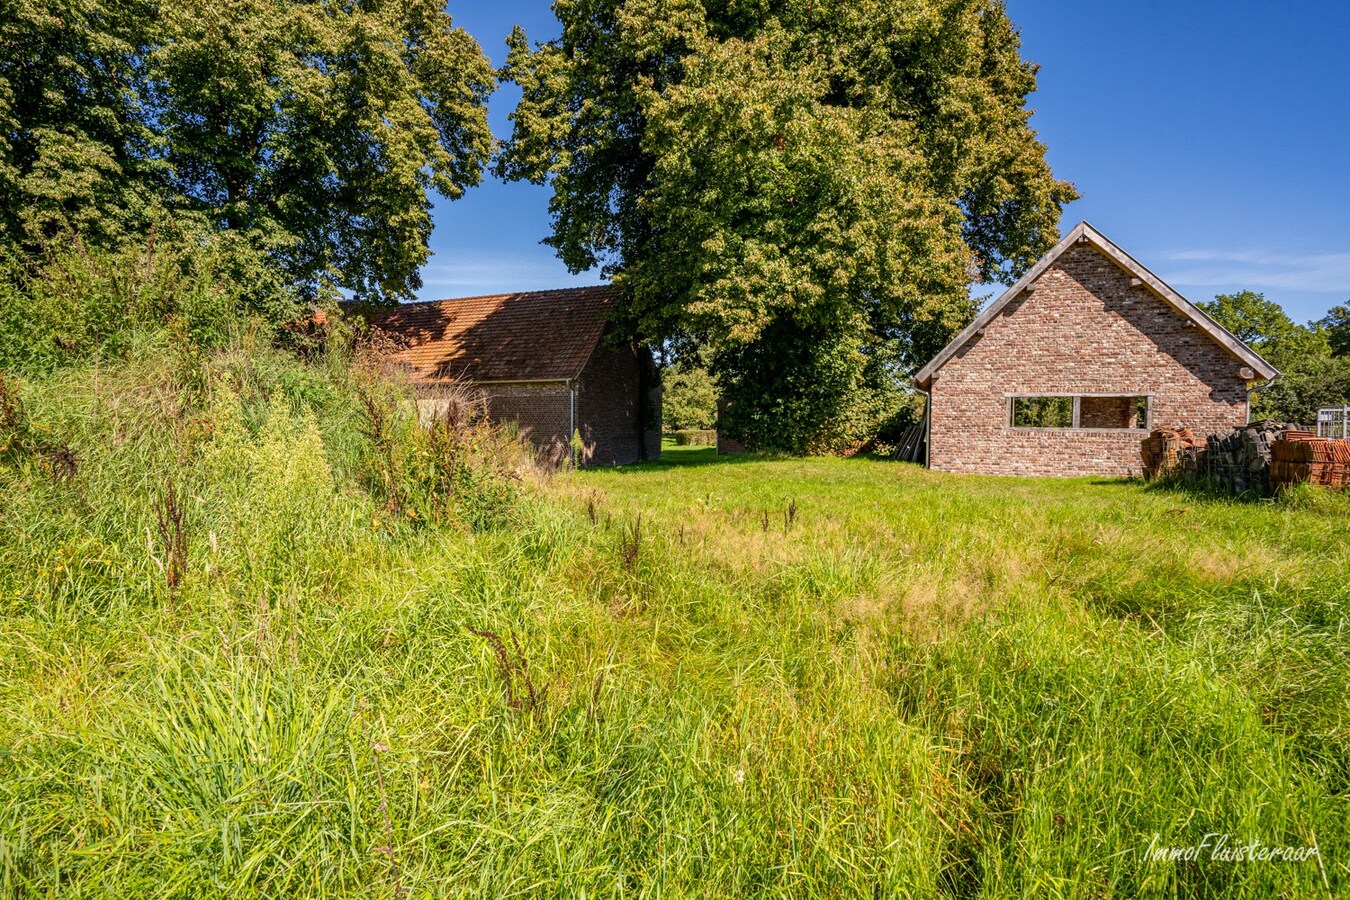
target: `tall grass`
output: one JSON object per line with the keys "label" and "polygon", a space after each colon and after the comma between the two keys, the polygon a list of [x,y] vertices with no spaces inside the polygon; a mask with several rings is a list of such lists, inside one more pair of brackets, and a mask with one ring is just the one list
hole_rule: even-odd
{"label": "tall grass", "polygon": [[[32,453],[4,461],[0,489],[0,893],[83,897],[340,896],[1339,896],[1350,876],[1347,506],[1333,499],[1238,504],[1113,482],[957,478],[870,460],[741,460],[532,475],[478,438],[421,432],[408,408],[377,397],[387,433],[374,426],[367,400],[381,389],[340,357],[302,363],[255,343],[184,360],[174,348],[149,339],[126,360],[17,381],[30,426],[73,449],[78,474],[59,478]],[[1147,862],[1148,844],[1190,845],[1208,832],[1320,848],[1320,863]],[[161,528],[168,484],[181,507],[182,574],[169,578],[173,528]]]}

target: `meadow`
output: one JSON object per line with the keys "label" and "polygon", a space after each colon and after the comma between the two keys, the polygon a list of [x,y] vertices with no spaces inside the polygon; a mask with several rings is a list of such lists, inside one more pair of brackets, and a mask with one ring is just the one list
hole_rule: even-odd
{"label": "meadow", "polygon": [[[506,494],[480,491],[439,518],[413,503],[391,504],[377,477],[380,441],[341,360],[303,363],[261,345],[198,357],[150,341],[121,360],[10,380],[34,453],[0,450],[0,893],[6,896],[119,897],[774,897],[1340,897],[1350,878],[1350,503],[1308,490],[1273,501],[1237,501],[1118,480],[1024,480],[952,476],[878,459],[716,457],[708,448],[667,446],[663,461],[623,469],[512,473]],[[1148,848],[1197,845],[1210,833],[1241,844],[1319,848],[1306,862],[1150,860]]]}

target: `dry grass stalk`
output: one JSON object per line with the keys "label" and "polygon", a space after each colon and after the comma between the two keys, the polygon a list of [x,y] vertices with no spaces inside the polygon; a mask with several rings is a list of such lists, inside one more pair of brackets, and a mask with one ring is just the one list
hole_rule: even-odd
{"label": "dry grass stalk", "polygon": [[160,540],[165,550],[165,570],[166,582],[171,595],[177,590],[185,571],[187,558],[187,537],[184,519],[185,513],[172,482],[166,482],[165,490],[156,509],[156,517]]}
{"label": "dry grass stalk", "polygon": [[541,709],[546,694],[536,689],[528,668],[528,662],[514,633],[508,632],[515,656],[498,633],[488,630],[480,630],[469,627],[471,633],[486,640],[492,648],[499,673],[503,682],[503,689],[508,707],[530,714],[537,714]]}

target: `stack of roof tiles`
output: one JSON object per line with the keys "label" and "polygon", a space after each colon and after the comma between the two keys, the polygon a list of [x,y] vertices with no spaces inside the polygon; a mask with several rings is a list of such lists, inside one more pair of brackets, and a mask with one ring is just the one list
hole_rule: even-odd
{"label": "stack of roof tiles", "polygon": [[[1236,494],[1268,495],[1272,489],[1286,484],[1305,482],[1340,487],[1350,481],[1350,442],[1317,439],[1296,426],[1267,419],[1237,427],[1227,434],[1213,434],[1203,439],[1184,429],[1155,431],[1140,444],[1145,473],[1149,478],[1166,477],[1203,483]],[[1347,448],[1330,449],[1331,444],[1345,444]]]}
{"label": "stack of roof tiles", "polygon": [[1141,442],[1141,453],[1145,477],[1151,480],[1160,477],[1167,477],[1177,473],[1182,451],[1197,448],[1203,448],[1206,444],[1205,438],[1195,435],[1188,427],[1179,429],[1157,429]]}
{"label": "stack of roof tiles", "polygon": [[1272,447],[1271,480],[1277,487],[1305,483],[1340,490],[1350,488],[1350,440],[1336,440],[1318,437],[1307,431],[1290,431]]}

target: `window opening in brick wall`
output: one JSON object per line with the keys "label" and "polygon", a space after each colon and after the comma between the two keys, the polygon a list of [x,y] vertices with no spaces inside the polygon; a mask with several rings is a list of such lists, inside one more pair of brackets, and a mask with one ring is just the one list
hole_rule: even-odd
{"label": "window opening in brick wall", "polygon": [[1031,396],[1012,398],[1011,422],[1013,427],[1026,428],[1073,428],[1074,398],[1069,396]]}
{"label": "window opening in brick wall", "polygon": [[1035,395],[1013,396],[1009,397],[1009,424],[1015,428],[1083,429],[1092,430],[1147,430],[1150,424],[1150,398],[1146,395],[1092,395]]}

